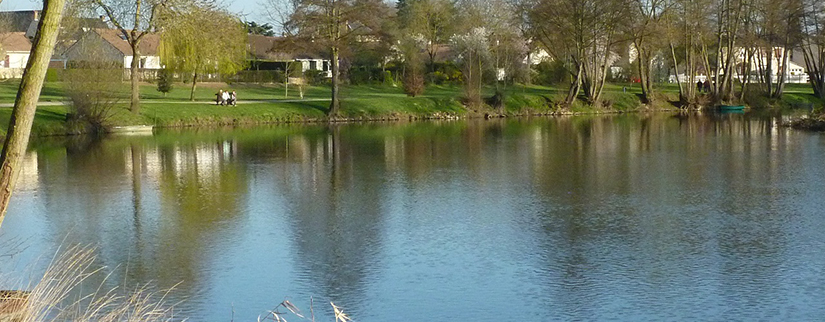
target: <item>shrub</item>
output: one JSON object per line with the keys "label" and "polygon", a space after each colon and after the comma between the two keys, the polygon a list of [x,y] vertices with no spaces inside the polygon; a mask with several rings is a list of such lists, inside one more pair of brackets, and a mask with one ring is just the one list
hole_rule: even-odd
{"label": "shrub", "polygon": [[56,82],[60,81],[59,77],[59,73],[57,69],[52,68],[48,68],[46,73],[45,80],[47,82]]}
{"label": "shrub", "polygon": [[170,70],[166,69],[161,69],[157,74],[157,91],[161,92],[166,96],[168,92],[170,92],[172,88],[173,78],[173,74]]}
{"label": "shrub", "polygon": [[568,82],[569,76],[568,69],[564,66],[564,62],[558,61],[544,61],[532,67],[533,69],[533,82],[538,85],[544,85],[546,86],[563,84]]}
{"label": "shrub", "polygon": [[[389,86],[396,86],[395,81],[394,81],[392,72],[389,70],[385,70],[382,76],[384,76],[383,77],[382,81],[384,85]],[[422,77],[422,81],[423,83],[423,79]]]}
{"label": "shrub", "polygon": [[403,79],[403,88],[405,93],[409,96],[414,97],[423,94],[425,86],[424,85],[424,79],[420,71],[408,70],[406,74]]}
{"label": "shrub", "polygon": [[349,79],[351,84],[355,85],[364,84],[370,84],[371,80],[370,70],[358,67],[350,68],[349,75]]}
{"label": "shrub", "polygon": [[64,80],[65,92],[71,103],[67,117],[68,127],[72,133],[96,133],[108,131],[108,121],[111,115],[111,109],[119,102],[118,93],[121,83],[120,79],[123,72],[119,69],[104,69],[89,68],[85,69],[70,69],[65,71],[66,82]]}
{"label": "shrub", "polygon": [[304,77],[310,85],[320,85],[326,83],[327,81],[326,73],[322,71],[313,69],[309,69],[311,70],[306,70],[304,73]]}
{"label": "shrub", "polygon": [[460,69],[452,62],[445,62],[441,63],[436,63],[431,66],[431,72],[427,76],[429,82],[438,85],[442,85],[446,83],[461,83],[462,81],[463,75]]}

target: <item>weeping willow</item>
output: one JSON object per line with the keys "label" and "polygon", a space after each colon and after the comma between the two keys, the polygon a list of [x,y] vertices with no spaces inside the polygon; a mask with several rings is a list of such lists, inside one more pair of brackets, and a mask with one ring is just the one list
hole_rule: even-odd
{"label": "weeping willow", "polygon": [[195,6],[181,10],[169,14],[161,32],[160,55],[165,68],[177,73],[191,76],[192,86],[189,100],[193,100],[198,78],[207,75],[232,75],[246,67],[247,42],[247,33],[241,21],[231,14],[219,9],[206,6]]}

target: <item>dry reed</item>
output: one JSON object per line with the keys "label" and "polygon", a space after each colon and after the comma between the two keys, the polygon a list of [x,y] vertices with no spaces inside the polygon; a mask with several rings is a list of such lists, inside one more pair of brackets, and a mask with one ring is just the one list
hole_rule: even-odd
{"label": "dry reed", "polygon": [[[288,322],[285,315],[291,313],[302,319],[307,319],[300,311],[298,307],[293,304],[288,300],[284,300],[273,309],[267,312],[267,314],[263,316],[259,316],[257,320],[259,322],[270,320],[278,322]],[[352,320],[348,315],[343,312],[343,310],[332,302],[329,303],[332,306],[335,319],[335,322],[347,322]],[[313,304],[313,299],[310,297],[310,308],[311,312],[310,321],[315,322]],[[288,311],[281,311],[282,308]]]}
{"label": "dry reed", "polygon": [[[115,288],[104,290],[103,283],[91,294],[81,294],[81,285],[92,276],[102,273],[102,268],[94,268],[94,248],[75,246],[59,252],[51,261],[41,279],[28,291],[12,291],[13,296],[6,296],[6,300],[0,300],[0,307],[9,309],[7,317],[0,316],[0,321],[26,322],[69,321],[85,322],[89,321],[104,322],[116,321],[123,322],[149,322],[172,321],[174,305],[164,303],[169,292],[157,293],[147,291],[145,287],[137,288],[126,296],[118,295]],[[0,314],[4,313],[0,308]],[[104,279],[108,279],[108,274]]]}

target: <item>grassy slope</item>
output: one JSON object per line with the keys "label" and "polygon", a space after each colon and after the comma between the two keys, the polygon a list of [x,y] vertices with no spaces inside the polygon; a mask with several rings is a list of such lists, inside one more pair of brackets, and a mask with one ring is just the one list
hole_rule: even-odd
{"label": "grassy slope", "polygon": [[[128,84],[124,83],[120,103],[113,109],[110,124],[121,125],[150,124],[164,126],[176,126],[218,124],[242,124],[323,120],[329,103],[329,89],[325,87],[306,87],[303,100],[299,99],[297,88],[291,85],[289,95],[284,97],[284,88],[280,85],[217,84],[213,83],[198,84],[195,95],[196,102],[189,102],[190,88],[188,84],[177,84],[167,96],[157,92],[152,84],[141,85],[141,113],[137,115],[128,112]],[[342,116],[349,118],[384,118],[425,117],[437,114],[462,115],[468,112],[460,103],[461,88],[457,86],[429,86],[423,95],[414,98],[408,97],[398,87],[360,85],[341,87]],[[510,86],[505,89],[506,114],[546,113],[553,112],[553,104],[561,101],[566,93],[566,89],[531,85],[527,86]],[[608,84],[605,89],[602,99],[618,111],[631,111],[642,107],[639,99],[640,89],[635,84]],[[32,134],[37,136],[65,134],[63,123],[67,110],[65,106],[48,106],[40,105]],[[822,107],[822,102],[813,97],[810,87],[804,84],[788,84],[787,93],[781,102],[765,102],[764,104],[774,106],[804,106],[809,103]],[[237,90],[240,103],[237,107],[216,106],[213,102],[217,89]],[[41,94],[41,102],[64,102],[62,83],[46,83]],[[652,109],[673,108],[669,101],[676,101],[678,89],[675,84],[665,84],[660,87],[662,98]],[[0,82],[0,103],[13,103],[19,82],[11,80]],[[0,106],[0,129],[8,124],[11,108]],[[575,112],[591,112],[593,108],[579,102],[571,108]],[[492,88],[488,88],[484,96],[492,96]]]}

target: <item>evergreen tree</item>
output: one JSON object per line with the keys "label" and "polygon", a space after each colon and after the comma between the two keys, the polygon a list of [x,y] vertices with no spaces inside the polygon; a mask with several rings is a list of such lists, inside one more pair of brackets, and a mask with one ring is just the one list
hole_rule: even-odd
{"label": "evergreen tree", "polygon": [[167,93],[171,91],[172,88],[173,78],[172,72],[169,70],[164,68],[158,72],[157,79],[157,91],[162,92],[166,98]]}

